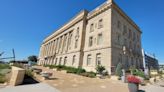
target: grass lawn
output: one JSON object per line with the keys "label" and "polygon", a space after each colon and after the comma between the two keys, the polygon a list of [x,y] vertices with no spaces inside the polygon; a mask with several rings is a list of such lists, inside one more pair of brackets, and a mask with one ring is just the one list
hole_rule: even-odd
{"label": "grass lawn", "polygon": [[0,64],[0,83],[4,83],[6,81],[5,74],[8,74],[6,73],[10,72],[11,67],[9,66],[11,65],[5,64]]}

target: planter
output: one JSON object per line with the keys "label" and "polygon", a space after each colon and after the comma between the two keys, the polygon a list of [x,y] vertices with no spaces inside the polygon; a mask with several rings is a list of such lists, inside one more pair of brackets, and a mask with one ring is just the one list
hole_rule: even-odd
{"label": "planter", "polygon": [[129,92],[138,92],[139,88],[139,84],[132,83],[128,83],[128,86]]}

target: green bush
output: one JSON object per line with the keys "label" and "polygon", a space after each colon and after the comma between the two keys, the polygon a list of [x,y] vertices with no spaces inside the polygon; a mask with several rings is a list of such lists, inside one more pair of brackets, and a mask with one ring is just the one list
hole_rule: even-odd
{"label": "green bush", "polygon": [[87,72],[79,74],[86,77],[95,78],[96,77],[96,73],[92,72]]}
{"label": "green bush", "polygon": [[50,65],[49,68],[52,69],[57,67],[54,65]]}
{"label": "green bush", "polygon": [[145,76],[144,72],[141,71],[136,69],[137,70],[133,70],[132,72],[134,76],[135,75],[140,77],[145,78]]}
{"label": "green bush", "polygon": [[56,67],[58,71],[63,70],[67,69],[65,68],[67,67],[63,65],[60,65],[56,66]]}
{"label": "green bush", "polygon": [[25,72],[25,76],[26,75],[30,77],[33,77],[34,76],[32,70],[26,70]]}
{"label": "green bush", "polygon": [[71,67],[67,67],[67,69],[66,67],[67,73],[77,73],[78,69],[76,68]]}
{"label": "green bush", "polygon": [[49,67],[49,65],[44,65],[44,67]]}
{"label": "green bush", "polygon": [[81,68],[78,68],[76,72],[76,74],[80,74],[86,72],[86,70]]}
{"label": "green bush", "polygon": [[116,68],[116,75],[120,77],[121,77],[122,73],[122,67],[121,63],[118,63],[117,67]]}
{"label": "green bush", "polygon": [[96,70],[98,74],[102,74],[105,69],[105,67],[100,65],[99,64],[96,68]]}
{"label": "green bush", "polygon": [[[81,75],[86,77],[95,78],[96,77],[96,73],[92,72],[86,72],[86,70],[81,68],[68,67],[63,65],[56,65],[58,66],[52,65],[45,65],[45,67],[56,68],[58,68],[56,69],[60,71],[61,70],[65,70],[68,72],[66,73],[71,73]],[[100,72],[106,69],[102,66],[101,66],[98,68]]]}
{"label": "green bush", "polygon": [[68,71],[66,72],[69,73],[80,74],[86,72],[85,69],[79,68],[67,67],[64,69]]}

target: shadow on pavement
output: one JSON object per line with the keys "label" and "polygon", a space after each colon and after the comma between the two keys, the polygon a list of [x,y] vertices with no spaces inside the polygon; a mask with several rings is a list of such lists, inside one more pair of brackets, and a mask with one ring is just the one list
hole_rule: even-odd
{"label": "shadow on pavement", "polygon": [[22,85],[35,84],[40,83],[31,77],[26,75],[25,75],[23,82],[21,85]]}
{"label": "shadow on pavement", "polygon": [[137,92],[146,92],[144,90],[140,90]]}

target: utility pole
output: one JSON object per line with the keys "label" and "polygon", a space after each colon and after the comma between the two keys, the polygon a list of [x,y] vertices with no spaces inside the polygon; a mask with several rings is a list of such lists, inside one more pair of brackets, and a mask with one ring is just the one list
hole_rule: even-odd
{"label": "utility pole", "polygon": [[1,56],[5,53],[3,51],[1,54],[0,52],[0,56]]}
{"label": "utility pole", "polygon": [[12,49],[13,54],[13,58],[15,62],[15,53],[14,49]]}

